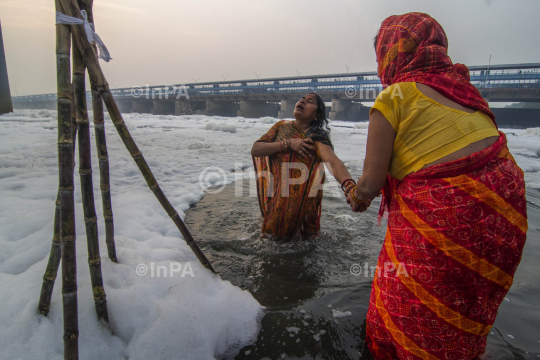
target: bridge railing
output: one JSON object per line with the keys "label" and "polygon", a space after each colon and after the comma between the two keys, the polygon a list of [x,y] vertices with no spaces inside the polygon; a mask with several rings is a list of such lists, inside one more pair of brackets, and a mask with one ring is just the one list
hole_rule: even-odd
{"label": "bridge railing", "polygon": [[[294,93],[311,91],[320,92],[335,92],[342,93],[352,88],[356,91],[379,91],[383,89],[380,80],[375,72],[368,73],[342,74],[322,76],[252,80],[180,85],[125,88],[111,90],[114,96],[119,99],[174,99],[179,93],[190,96],[235,95]],[[497,65],[493,71],[487,67],[472,67],[470,74],[471,83],[480,89],[515,88],[540,88],[540,64],[523,64],[528,66],[521,68],[514,65]],[[14,102],[43,101],[51,101],[56,100],[56,94],[37,95],[12,97]],[[90,91],[86,97],[91,98]]]}

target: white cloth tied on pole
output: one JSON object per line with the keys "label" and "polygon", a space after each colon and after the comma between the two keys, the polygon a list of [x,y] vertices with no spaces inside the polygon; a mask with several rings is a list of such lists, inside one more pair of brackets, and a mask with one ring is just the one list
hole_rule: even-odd
{"label": "white cloth tied on pole", "polygon": [[77,18],[69,16],[57,11],[56,14],[56,24],[73,25],[84,25],[85,30],[88,41],[91,44],[96,44],[99,50],[99,58],[100,58],[107,62],[112,59],[105,45],[98,35],[94,32],[94,25],[88,22],[87,14],[85,10],[81,10],[82,19]]}

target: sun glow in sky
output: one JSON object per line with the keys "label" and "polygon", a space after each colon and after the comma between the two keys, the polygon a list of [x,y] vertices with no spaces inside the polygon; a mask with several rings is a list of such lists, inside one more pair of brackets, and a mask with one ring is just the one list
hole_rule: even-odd
{"label": "sun glow in sky", "polygon": [[[449,38],[449,52],[453,61],[471,65],[487,64],[490,54],[493,64],[540,62],[540,21],[540,0],[454,0],[450,1],[394,0],[374,1],[352,0],[94,0],[96,30],[107,46],[113,59],[110,63],[100,63],[112,88],[138,86],[241,79],[294,76],[299,72],[303,75],[339,73],[352,72],[377,70],[372,39],[386,16],[414,11],[427,12],[441,23]],[[54,2],[49,0],[0,0],[0,17],[12,96],[56,92],[55,41],[55,15]]]}

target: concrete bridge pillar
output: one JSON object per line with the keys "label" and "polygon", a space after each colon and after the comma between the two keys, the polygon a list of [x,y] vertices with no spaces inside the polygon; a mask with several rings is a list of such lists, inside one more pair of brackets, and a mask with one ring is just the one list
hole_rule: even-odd
{"label": "concrete bridge pillar", "polygon": [[133,102],[131,101],[117,101],[117,104],[119,109],[121,113],[129,113],[133,112]]}
{"label": "concrete bridge pillar", "polygon": [[278,113],[278,105],[273,103],[269,103],[265,101],[240,101],[239,108],[236,115],[248,118],[275,117],[277,117]]}
{"label": "concrete bridge pillar", "polygon": [[280,109],[278,113],[278,118],[281,119],[290,119],[294,118],[293,115],[295,106],[297,102],[298,101],[283,99],[281,101],[281,105]]}
{"label": "concrete bridge pillar", "polygon": [[330,120],[357,121],[362,121],[369,120],[369,112],[370,108],[366,107],[359,103],[356,103],[350,100],[332,99],[332,107],[329,116]]}
{"label": "concrete bridge pillar", "polygon": [[206,111],[206,101],[193,101],[175,100],[175,115],[183,115],[200,114],[204,114]]}
{"label": "concrete bridge pillar", "polygon": [[228,101],[206,101],[206,115],[211,116],[235,117],[236,117],[239,106],[237,103]]}
{"label": "concrete bridge pillar", "polygon": [[152,114],[157,115],[174,115],[175,113],[175,104],[173,101],[155,100],[153,102]]}
{"label": "concrete bridge pillar", "polygon": [[1,28],[0,26],[0,114],[8,113],[13,112],[13,106],[10,91],[6,62],[4,49]]}
{"label": "concrete bridge pillar", "polygon": [[132,105],[133,112],[138,113],[148,113],[148,114],[152,113],[153,103],[153,101],[149,100],[135,100],[137,101],[133,101],[133,107]]}

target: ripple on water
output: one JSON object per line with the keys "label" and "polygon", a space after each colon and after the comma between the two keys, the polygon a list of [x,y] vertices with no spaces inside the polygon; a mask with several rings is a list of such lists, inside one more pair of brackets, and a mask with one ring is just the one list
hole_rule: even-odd
{"label": "ripple on water", "polygon": [[[372,275],[353,276],[349,269],[354,263],[375,267],[385,230],[377,226],[377,205],[362,215],[352,213],[343,198],[324,197],[321,219],[321,236],[311,241],[296,241],[280,244],[260,237],[261,219],[259,206],[255,197],[235,197],[234,185],[230,185],[218,194],[208,195],[186,212],[186,222],[221,278],[249,291],[267,310],[257,342],[243,350],[238,357],[247,356],[278,358],[285,352],[288,356],[326,357],[330,354],[341,354],[343,358],[356,358],[365,351],[364,346],[362,325],[365,320],[371,287]],[[350,311],[352,316],[338,320],[333,318],[333,311]],[[292,337],[286,327],[302,329]],[[328,303],[333,303],[334,308],[330,309]],[[364,359],[370,356],[365,354]]]}

